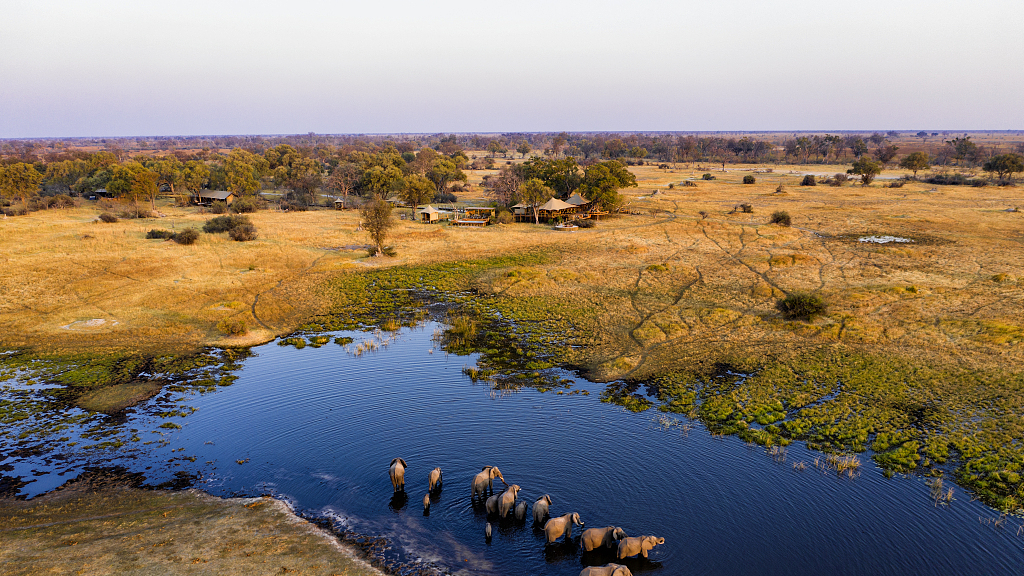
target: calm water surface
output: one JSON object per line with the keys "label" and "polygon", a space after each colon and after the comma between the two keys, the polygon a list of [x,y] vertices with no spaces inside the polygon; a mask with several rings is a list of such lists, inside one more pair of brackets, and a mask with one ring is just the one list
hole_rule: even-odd
{"label": "calm water surface", "polygon": [[[589,396],[522,391],[500,395],[461,374],[475,358],[444,355],[430,340],[436,324],[426,326],[402,331],[384,350],[357,356],[334,344],[304,349],[268,345],[257,348],[233,385],[209,394],[189,396],[183,404],[198,410],[172,420],[183,428],[165,431],[152,413],[169,405],[169,393],[128,414],[120,428],[154,443],[112,460],[162,482],[181,469],[202,473],[198,487],[217,495],[275,493],[308,514],[330,517],[354,531],[390,537],[396,559],[434,561],[459,574],[575,575],[587,564],[608,562],[609,558],[581,556],[576,545],[545,547],[543,536],[527,523],[498,522],[491,543],[484,540],[485,513],[470,503],[470,479],[485,465],[498,465],[508,482],[519,485],[528,504],[544,493],[551,494],[553,515],[578,512],[588,527],[622,526],[629,535],[655,535],[667,539],[646,561],[628,561],[633,573],[744,575],[895,574],[1019,574],[1024,567],[1024,537],[1016,534],[1021,521],[1012,518],[1000,529],[986,521],[998,515],[956,487],[956,499],[949,507],[934,507],[922,478],[885,478],[864,455],[861,475],[849,480],[814,468],[815,454],[794,443],[782,463],[734,438],[716,438],[684,419],[662,421],[654,410],[636,415],[597,400],[604,386],[577,379],[573,389],[591,391]],[[36,478],[24,491],[33,495],[66,481],[89,458],[81,453],[69,456],[69,464],[28,457],[6,460],[15,475]],[[407,500],[393,497],[387,471],[393,457],[403,457],[407,463]],[[437,465],[444,471],[444,486],[425,517],[421,505],[429,471]],[[357,343],[370,337],[365,333],[351,332]],[[808,464],[802,472],[793,468],[798,461]]]}

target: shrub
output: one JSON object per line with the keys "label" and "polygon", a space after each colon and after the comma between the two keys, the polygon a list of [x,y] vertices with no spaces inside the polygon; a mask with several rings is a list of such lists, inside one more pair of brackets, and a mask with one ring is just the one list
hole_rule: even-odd
{"label": "shrub", "polygon": [[456,195],[451,193],[436,193],[432,201],[432,202],[439,203],[454,203],[458,201]]}
{"label": "shrub", "polygon": [[776,189],[775,192],[777,194],[781,194],[786,192],[785,186],[783,184],[779,184]]}
{"label": "shrub", "polygon": [[580,228],[587,228],[587,229],[596,227],[596,221],[592,218],[587,218],[589,219],[578,220],[573,223]]}
{"label": "shrub", "polygon": [[259,202],[256,198],[250,197],[242,197],[235,201],[230,207],[237,213],[251,213],[256,212],[259,208]]}
{"label": "shrub", "polygon": [[229,237],[233,240],[242,242],[255,240],[258,236],[256,228],[252,223],[243,223],[232,228],[228,231]]}
{"label": "shrub", "polygon": [[280,205],[281,210],[286,211],[298,211],[296,212],[308,211],[308,206],[304,204],[296,202],[292,202],[282,201]]}
{"label": "shrub", "polygon": [[211,203],[211,204],[209,209],[211,213],[218,214],[224,214],[228,212],[228,207],[225,201],[215,201]]}
{"label": "shrub", "polygon": [[175,236],[175,233],[169,230],[150,229],[146,236],[147,239],[169,239]]}
{"label": "shrub", "polygon": [[743,213],[753,213],[753,210],[752,205],[748,204],[740,204],[740,208]]}
{"label": "shrub", "polygon": [[188,228],[172,236],[171,239],[175,242],[182,245],[192,245],[199,239],[199,231],[194,228]]}
{"label": "shrub", "polygon": [[698,187],[697,183],[692,181],[685,181],[680,184],[684,187]]}
{"label": "shrub", "polygon": [[902,180],[895,180],[885,185],[886,188],[902,188],[905,182]]}
{"label": "shrub", "polygon": [[506,210],[502,210],[497,213],[495,217],[495,221],[500,224],[510,224],[514,222],[514,218],[512,213]]}
{"label": "shrub", "polygon": [[716,178],[716,177],[710,173],[706,173],[702,175],[702,179],[708,181],[717,179]]}
{"label": "shrub", "polygon": [[217,328],[225,334],[233,336],[243,335],[247,333],[248,331],[247,323],[242,319],[226,318],[217,323]]}
{"label": "shrub", "polygon": [[7,207],[2,210],[3,214],[8,217],[21,216],[25,215],[29,212],[22,206],[13,206]]}
{"label": "shrub", "polygon": [[48,207],[61,209],[76,206],[77,204],[76,200],[69,196],[64,194],[58,195],[48,199]]}
{"label": "shrub", "polygon": [[756,178],[752,175],[745,175],[743,178],[743,184],[755,184],[756,182]]}
{"label": "shrub", "polygon": [[809,174],[805,175],[800,185],[803,186],[816,186],[817,184],[816,179],[814,175]]}
{"label": "shrub", "polygon": [[848,175],[844,173],[836,173],[833,178],[829,180],[829,185],[836,187],[840,187],[848,181],[849,179]]}
{"label": "shrub", "polygon": [[778,224],[784,226],[791,226],[791,218],[787,211],[774,211],[771,216],[769,223],[774,224]]}
{"label": "shrub", "polygon": [[805,319],[809,320],[816,316],[824,314],[827,309],[825,302],[820,296],[808,293],[798,292],[789,295],[778,302],[777,307],[787,319]]}
{"label": "shrub", "polygon": [[247,224],[251,226],[251,222],[247,216],[237,215],[229,215],[225,216],[219,216],[207,221],[203,227],[203,232],[210,233],[215,233],[226,232],[236,227]]}
{"label": "shrub", "polygon": [[119,221],[118,217],[108,212],[104,212],[99,215],[99,220],[105,223],[115,223]]}

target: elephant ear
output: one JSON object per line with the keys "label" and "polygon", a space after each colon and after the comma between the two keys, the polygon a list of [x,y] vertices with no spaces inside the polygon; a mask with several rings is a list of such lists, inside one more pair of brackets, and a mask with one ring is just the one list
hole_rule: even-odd
{"label": "elephant ear", "polygon": [[389,466],[393,466],[396,462],[402,460],[399,458],[395,458],[390,462]]}
{"label": "elephant ear", "polygon": [[397,458],[398,461],[401,462],[402,466],[407,468],[408,467],[405,461],[401,458]]}
{"label": "elephant ear", "polygon": [[483,468],[482,466],[482,471],[488,471],[493,466],[484,466]]}

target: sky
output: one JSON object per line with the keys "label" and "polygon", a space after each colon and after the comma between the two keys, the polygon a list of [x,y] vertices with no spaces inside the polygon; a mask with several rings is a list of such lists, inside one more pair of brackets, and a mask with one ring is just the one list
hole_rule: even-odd
{"label": "sky", "polygon": [[1017,0],[689,0],[468,2],[458,0],[366,2],[294,0],[175,0],[0,0],[0,138],[323,133],[537,132],[542,131],[997,130],[1024,128],[1024,2]]}

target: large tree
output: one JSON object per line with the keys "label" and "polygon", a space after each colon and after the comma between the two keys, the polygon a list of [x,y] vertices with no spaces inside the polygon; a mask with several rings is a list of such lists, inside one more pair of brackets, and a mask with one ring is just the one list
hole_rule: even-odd
{"label": "large tree", "polygon": [[403,184],[403,176],[401,170],[395,166],[384,167],[376,165],[364,171],[361,176],[359,186],[362,191],[382,200],[387,200],[393,193],[402,188]]}
{"label": "large tree", "polygon": [[554,190],[545,185],[543,181],[537,178],[531,178],[518,187],[517,200],[531,207],[535,218],[535,223],[539,225],[539,206],[543,204],[548,200],[554,197]]}
{"label": "large tree", "polygon": [[44,176],[31,164],[19,162],[4,166],[0,164],[0,195],[9,199],[17,198],[21,199],[27,208],[29,198],[38,194],[40,185]]}
{"label": "large tree", "polygon": [[992,172],[997,173],[999,179],[1011,177],[1014,172],[1024,172],[1024,156],[1014,153],[1009,153],[991,157],[982,167],[987,172]]}
{"label": "large tree", "polygon": [[890,144],[890,145],[880,147],[876,150],[875,157],[885,166],[896,156],[899,146]]}
{"label": "large tree", "polygon": [[202,162],[194,160],[190,160],[183,166],[181,178],[181,186],[190,192],[194,202],[198,202],[200,199],[199,195],[204,187],[209,183],[211,175],[211,171],[209,167]]}
{"label": "large tree", "polygon": [[420,175],[413,174],[405,177],[404,182],[404,187],[401,192],[401,197],[405,203],[415,207],[420,205],[429,203],[435,195],[435,186],[431,181]]}
{"label": "large tree", "polygon": [[863,187],[869,185],[877,175],[881,173],[882,166],[880,162],[871,159],[866,156],[863,156],[853,163],[851,168],[848,173],[860,175]]}
{"label": "large tree", "polygon": [[504,166],[498,175],[490,178],[486,180],[487,190],[487,196],[499,204],[505,206],[510,206],[516,202],[519,188],[523,181],[520,170],[515,167],[509,166]]}
{"label": "large tree", "polygon": [[636,177],[617,161],[605,161],[591,166],[586,169],[579,190],[583,195],[596,204],[608,210],[613,210],[621,204],[621,196],[618,192],[619,189],[629,187],[637,187]]}
{"label": "large tree", "polygon": [[225,161],[226,183],[228,190],[240,196],[257,194],[261,187],[260,181],[262,177],[269,169],[269,162],[264,158],[240,148],[235,148],[230,152]]}
{"label": "large tree", "polygon": [[525,158],[526,154],[527,154],[531,151],[531,147],[529,143],[524,140],[517,145],[516,151],[520,153],[522,158]]}
{"label": "large tree", "polygon": [[369,234],[375,250],[375,256],[383,255],[384,244],[391,229],[394,225],[392,214],[392,206],[383,199],[375,197],[361,208],[362,224]]}
{"label": "large tree", "polygon": [[327,182],[327,187],[336,192],[340,192],[343,196],[345,205],[347,206],[348,200],[348,196],[360,180],[361,172],[358,165],[350,162],[344,162],[338,164],[332,172]]}
{"label": "large tree", "polygon": [[456,164],[453,160],[442,157],[438,157],[431,168],[426,171],[426,177],[433,182],[439,195],[447,193],[448,186],[452,183],[458,181],[464,182],[468,180],[467,176]]}
{"label": "large tree", "polygon": [[918,151],[907,155],[900,161],[900,167],[912,171],[915,179],[919,170],[927,170],[930,166],[930,162],[928,154],[926,152]]}

